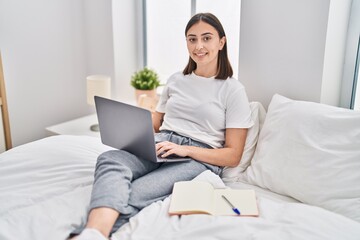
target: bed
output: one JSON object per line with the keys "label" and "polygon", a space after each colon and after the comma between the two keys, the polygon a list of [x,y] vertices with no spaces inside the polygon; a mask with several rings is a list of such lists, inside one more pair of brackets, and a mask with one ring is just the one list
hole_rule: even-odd
{"label": "bed", "polygon": [[[167,212],[171,196],[162,201],[155,202],[142,210],[112,236],[112,240],[129,239],[295,239],[360,239],[360,112],[353,111],[310,102],[292,100],[280,95],[274,95],[267,111],[257,102],[251,102],[252,115],[255,125],[249,130],[243,155],[239,165],[233,168],[226,168],[220,177],[208,171],[202,173],[192,181],[208,181],[216,187],[229,187],[239,189],[255,189],[260,217],[246,217],[212,216],[199,214],[182,216],[169,216]],[[72,231],[85,223],[92,184],[94,167],[98,155],[112,148],[102,144],[99,138],[84,136],[73,136],[61,135],[46,138],[16,147],[0,155],[0,240],[19,239],[39,240],[43,239],[62,240],[67,238]]]}

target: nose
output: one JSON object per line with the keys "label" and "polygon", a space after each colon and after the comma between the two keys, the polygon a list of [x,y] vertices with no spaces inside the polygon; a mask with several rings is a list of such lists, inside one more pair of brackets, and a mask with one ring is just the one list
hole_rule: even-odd
{"label": "nose", "polygon": [[196,50],[201,50],[203,47],[203,45],[202,41],[198,41],[197,45],[196,46]]}

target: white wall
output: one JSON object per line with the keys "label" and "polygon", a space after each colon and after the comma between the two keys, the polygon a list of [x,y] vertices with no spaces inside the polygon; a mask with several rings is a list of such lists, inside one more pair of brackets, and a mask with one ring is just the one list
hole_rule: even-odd
{"label": "white wall", "polygon": [[107,1],[99,0],[83,0],[84,12],[84,33],[85,53],[86,75],[100,74],[109,75],[111,78],[114,86],[114,55],[113,38],[112,15],[112,2],[108,0]]}
{"label": "white wall", "polygon": [[139,8],[141,8],[140,1],[128,0],[113,0],[112,3],[114,48],[115,78],[113,91],[114,95],[112,98],[127,102],[135,102],[134,89],[131,87],[130,82],[131,77],[136,70],[142,65],[142,38],[141,40],[142,18],[135,12],[139,12]]}
{"label": "white wall", "polygon": [[[242,0],[239,73],[239,79],[244,83],[250,100],[260,101],[266,108],[274,93],[278,93],[294,99],[298,99],[338,105],[339,101],[340,86],[344,46],[344,38],[349,1],[332,0],[330,6],[330,0],[274,0],[270,1],[254,0]],[[340,34],[336,39],[331,39],[335,33]],[[330,59],[335,57],[339,59]]]}
{"label": "white wall", "polygon": [[113,74],[113,69],[111,13],[111,2],[98,0],[55,0],[51,1],[43,0],[0,0],[0,48],[2,53],[13,144],[15,146],[47,136],[45,127],[88,114],[95,111],[86,104],[86,85],[85,76],[94,73]]}

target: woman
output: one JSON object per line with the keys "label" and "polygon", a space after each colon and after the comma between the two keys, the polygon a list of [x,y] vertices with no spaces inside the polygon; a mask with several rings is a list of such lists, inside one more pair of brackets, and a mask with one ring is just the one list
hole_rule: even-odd
{"label": "woman", "polygon": [[109,151],[100,155],[96,166],[94,186],[91,198],[90,211],[86,228],[76,239],[104,239],[142,209],[155,201],[163,199],[169,195],[175,182],[191,180],[202,172],[208,169],[219,175],[223,166],[237,166],[241,158],[246,138],[247,129],[252,126],[251,113],[247,97],[244,88],[241,83],[232,77],[233,72],[227,56],[227,47],[225,33],[221,24],[215,16],[209,13],[200,13],[193,16],[186,26],[185,33],[189,55],[189,61],[183,72],[176,73],[170,77],[160,99],[153,117],[157,154],[166,157],[173,154],[194,159],[186,162],[168,163],[155,163],[140,159],[130,153],[120,150]]}

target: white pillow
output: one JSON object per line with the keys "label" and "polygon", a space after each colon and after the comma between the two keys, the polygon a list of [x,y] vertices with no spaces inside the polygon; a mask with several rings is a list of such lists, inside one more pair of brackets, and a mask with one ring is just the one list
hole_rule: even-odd
{"label": "white pillow", "polygon": [[259,132],[264,122],[266,116],[266,112],[263,106],[258,102],[251,102],[250,105],[252,121],[254,122],[254,125],[248,129],[247,136],[242,156],[238,166],[234,167],[225,167],[222,172],[221,176],[224,181],[231,182],[237,181],[239,174],[243,172],[250,164],[250,162],[254,154],[256,146],[258,140]]}
{"label": "white pillow", "polygon": [[316,103],[291,100],[279,95],[274,95],[268,109],[264,125],[259,136],[257,148],[250,165],[242,176],[247,182],[269,189],[274,192],[292,197],[302,202],[321,207],[346,216],[360,222],[360,112]]}

